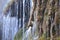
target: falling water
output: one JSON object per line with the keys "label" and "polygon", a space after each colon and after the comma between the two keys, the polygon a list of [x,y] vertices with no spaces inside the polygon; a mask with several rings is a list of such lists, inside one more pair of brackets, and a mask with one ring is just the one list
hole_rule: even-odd
{"label": "falling water", "polygon": [[[2,34],[2,40],[14,40],[14,36],[15,36],[18,30],[17,26],[18,22],[17,24],[18,21],[16,17],[10,17],[11,12],[9,11],[7,16],[3,15],[3,27],[2,31],[3,29]],[[6,5],[7,7],[7,4],[10,2],[6,0],[8,2],[5,2],[3,9]]]}
{"label": "falling water", "polygon": [[17,31],[18,31],[17,24],[18,20],[17,22],[17,18],[13,17],[6,16],[8,17],[5,17],[4,15],[3,20],[3,35],[2,40],[14,40],[14,37]]}
{"label": "falling water", "polygon": [[[18,20],[17,17],[10,17],[11,12],[9,12],[7,16],[3,16],[3,35],[2,35],[2,40],[14,40],[14,36],[15,36],[15,34],[17,33],[18,30],[18,27],[17,26],[18,26]],[[29,9],[30,7],[32,8],[32,5],[31,5],[32,4],[32,1],[30,0],[30,4],[28,3],[28,0],[27,1],[26,0],[23,0],[23,37],[22,40],[37,40],[35,38],[37,38],[37,37],[35,37],[35,34],[34,34],[36,30],[36,26],[35,23],[34,24],[35,26],[32,27],[30,27],[25,31],[25,27],[26,25],[25,25],[25,20],[27,20],[28,22],[29,14],[28,14],[28,16],[26,16],[25,14],[29,13],[30,9]],[[25,9],[26,6],[28,7],[26,9],[27,9],[27,11]],[[26,4],[24,4],[25,2],[26,1]],[[20,11],[21,11],[21,8]],[[28,5],[27,5],[28,4]],[[25,7],[24,6],[25,6]],[[27,18],[26,17],[27,17]]]}
{"label": "falling water", "polygon": [[[24,23],[25,22],[24,20],[25,20],[25,10],[24,10],[24,3],[23,3],[23,9],[24,11],[23,11],[23,38],[24,40],[37,40],[38,39],[38,34],[37,33],[38,31],[36,31],[38,29],[38,27],[36,27],[36,22],[35,21],[33,27],[30,27],[24,32],[25,28],[24,28],[25,27],[25,23]],[[30,0],[31,3],[30,3],[31,9],[33,4],[32,4],[32,1]],[[28,6],[28,5],[26,5],[28,1],[28,0],[23,1],[26,2],[26,4],[25,5]],[[32,5],[31,5],[32,4]],[[25,7],[26,8],[26,7]],[[28,7],[29,8],[29,7]],[[28,10],[28,9],[27,10]],[[28,12],[29,12],[29,11]]]}

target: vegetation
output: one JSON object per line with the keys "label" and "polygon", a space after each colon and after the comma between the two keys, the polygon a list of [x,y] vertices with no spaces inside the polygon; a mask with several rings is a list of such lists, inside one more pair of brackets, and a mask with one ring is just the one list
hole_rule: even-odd
{"label": "vegetation", "polygon": [[17,33],[14,39],[15,40],[22,40],[22,34],[23,32],[21,28]]}

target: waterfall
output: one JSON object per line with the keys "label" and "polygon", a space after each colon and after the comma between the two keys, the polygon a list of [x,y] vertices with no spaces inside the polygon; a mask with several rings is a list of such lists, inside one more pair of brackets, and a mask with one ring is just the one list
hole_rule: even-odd
{"label": "waterfall", "polygon": [[3,35],[2,40],[14,40],[14,36],[15,36],[18,30],[17,25],[17,21],[18,23],[17,18],[13,17],[8,17],[10,16],[5,17],[4,15],[3,20]]}
{"label": "waterfall", "polygon": [[[28,30],[25,29],[25,26],[26,26],[25,24],[27,24],[28,21],[30,16],[30,7],[32,2],[31,0],[29,1],[28,0],[23,0],[23,1],[20,0],[18,3],[17,6],[15,5],[15,3],[14,4],[12,4],[11,9],[9,9],[9,12],[7,12],[8,13],[7,16],[3,16],[3,32],[2,33],[4,34],[2,35],[2,40],[14,40],[14,37],[17,32],[20,29],[21,26],[23,28],[23,37],[22,40],[26,40],[27,37],[29,38],[27,40],[30,40],[31,37],[33,36],[31,35],[31,30],[32,28],[31,27]],[[17,15],[18,17],[16,17],[16,15],[13,14],[17,13],[18,15]],[[16,6],[16,7],[13,6]],[[24,2],[22,3],[22,2]],[[16,8],[17,7],[17,9]],[[15,13],[14,12],[15,11]],[[16,12],[16,11],[18,11]],[[27,14],[27,13],[29,13]],[[31,2],[31,3],[30,2]],[[17,19],[18,18],[18,19]],[[25,30],[26,30],[26,31]],[[28,33],[29,32],[29,33]]]}
{"label": "waterfall", "polygon": [[[3,31],[2,31],[2,40],[14,40],[14,38],[18,30],[18,27],[17,26],[18,26],[18,20],[16,16],[13,17],[11,17],[11,15],[13,16],[14,14],[12,15],[12,13],[14,13],[14,10],[15,10],[15,13],[17,11],[16,8],[18,7],[16,5],[12,4],[12,6],[16,6],[14,7],[15,9],[14,10],[13,9],[9,9],[9,11],[8,11],[6,16],[5,15],[3,15],[3,28],[2,29]],[[4,5],[4,10],[8,3],[10,2],[10,0],[9,1],[7,1],[7,3]],[[13,12],[12,12],[13,11]],[[17,14],[17,13],[16,13]]]}
{"label": "waterfall", "polygon": [[[24,29],[25,23],[24,25],[25,21],[24,23],[25,19],[24,8],[24,7],[23,8],[23,35],[21,36],[23,36],[22,40],[24,40]],[[23,6],[24,6],[24,0],[23,1]]]}
{"label": "waterfall", "polygon": [[[33,24],[33,27],[30,27],[25,31],[25,33],[24,33],[25,28],[24,27],[25,27],[25,23],[24,23],[24,20],[27,20],[25,19],[26,17],[25,17],[26,15],[24,14],[29,13],[29,6],[28,5],[30,5],[32,9],[32,6],[33,4],[32,4],[32,1],[30,0],[31,3],[29,4],[29,1],[28,0],[25,0],[25,2],[24,2],[24,6],[23,6],[24,8],[23,9],[25,10],[23,11],[23,35],[24,37],[23,38],[24,40],[37,40],[38,39],[38,27],[36,27],[37,26],[37,23],[36,23],[36,17],[34,18],[35,20],[34,24]],[[29,18],[27,14],[27,18]],[[34,17],[36,14],[34,14]],[[32,4],[32,5],[31,4]],[[27,9],[27,10],[26,10]]]}
{"label": "waterfall", "polygon": [[[29,36],[31,35],[31,29],[30,27],[27,31],[26,28],[25,29],[26,25],[28,22],[30,14],[30,8],[31,4],[30,6],[30,0],[23,0],[23,40],[30,40]],[[25,32],[25,30],[26,30],[26,31]]]}
{"label": "waterfall", "polygon": [[25,33],[24,40],[32,40],[32,35],[31,33],[32,29],[31,31],[32,27],[29,27],[27,31]]}

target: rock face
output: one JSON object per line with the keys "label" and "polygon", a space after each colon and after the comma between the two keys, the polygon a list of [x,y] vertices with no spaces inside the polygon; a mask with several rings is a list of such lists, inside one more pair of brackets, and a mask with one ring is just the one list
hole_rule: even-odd
{"label": "rock face", "polygon": [[[41,37],[42,38],[42,37],[45,38],[46,40],[49,36],[50,40],[53,40],[54,38],[52,38],[59,35],[59,32],[58,32],[60,29],[59,29],[59,25],[60,25],[59,19],[60,17],[58,17],[58,16],[60,12],[59,11],[60,9],[59,9],[60,7],[59,6],[60,6],[60,4],[59,4],[59,0],[33,0],[33,7],[32,7],[32,12],[30,13],[30,18],[29,19],[27,15],[28,15],[28,12],[29,12],[28,9],[29,6],[28,6],[28,0],[25,0],[25,4],[23,4],[24,6],[23,6],[24,11],[23,11],[23,29],[24,31],[23,32],[24,33],[23,36],[25,36],[26,35],[27,36],[27,33],[31,26],[32,27],[32,30],[29,31],[29,32],[31,32],[31,35],[30,36],[33,35],[33,37],[31,38],[31,40],[38,40],[38,38],[40,38]],[[25,19],[27,19],[28,23],[27,25],[28,25],[28,29],[25,31],[25,27],[26,27],[24,23],[27,23],[25,22]],[[28,33],[28,38],[26,40],[29,40],[30,38],[29,38],[29,35],[30,33]],[[27,14],[25,15],[25,13]],[[23,39],[24,37],[22,37]],[[31,13],[33,13],[31,14]],[[58,17],[58,19],[57,18]],[[32,19],[32,18],[34,18]],[[35,19],[33,20],[33,19]],[[26,34],[25,33],[26,32]],[[32,32],[34,32],[32,33]],[[26,9],[27,9],[27,10]],[[27,17],[27,18],[26,18]],[[30,19],[30,20],[29,20]],[[29,21],[28,20],[29,20]],[[58,21],[57,21],[58,20]],[[32,21],[33,21],[33,22]],[[17,34],[18,35],[18,34]],[[25,34],[25,35],[24,35]],[[25,40],[25,39],[24,40]]]}

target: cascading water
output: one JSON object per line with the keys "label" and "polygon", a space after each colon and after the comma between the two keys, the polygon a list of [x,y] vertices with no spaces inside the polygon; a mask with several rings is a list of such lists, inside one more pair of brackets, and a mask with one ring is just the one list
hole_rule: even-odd
{"label": "cascading water", "polygon": [[6,16],[8,17],[5,17],[4,15],[3,20],[3,35],[2,40],[14,40],[14,37],[18,30],[17,25],[17,21],[18,23],[17,18],[13,17]]}
{"label": "cascading water", "polygon": [[[18,27],[17,26],[18,26],[18,20],[17,17],[11,17],[9,16],[11,14],[11,10],[10,13],[9,12],[7,16],[3,16],[3,36],[2,36],[2,40],[14,40],[14,37],[18,30]],[[23,11],[21,11],[21,8],[20,9],[21,12],[23,12],[23,37],[22,40],[30,40],[31,39],[31,40],[37,40],[35,38],[37,38],[37,37],[35,37],[35,34],[34,33],[36,31],[36,26],[30,27],[28,28],[28,30],[25,31],[25,26],[27,26],[25,25],[25,21],[27,22],[30,14],[30,5],[32,9],[32,5],[31,4],[32,4],[32,1],[31,0],[29,1],[28,0],[23,0]],[[29,13],[28,16],[26,14]],[[19,5],[20,7],[22,7],[22,5],[21,6]],[[34,23],[34,25],[36,24]],[[28,6],[26,7],[26,6]],[[30,2],[31,2],[31,3]],[[25,3],[25,4],[24,3]],[[19,8],[19,7],[18,8]],[[19,9],[18,10],[19,10]],[[27,10],[26,9],[27,9]],[[21,14],[22,15],[22,14]],[[21,19],[22,20],[22,19]],[[20,27],[20,26],[19,26]]]}
{"label": "cascading water", "polygon": [[[17,17],[12,17],[10,16],[12,11],[11,10],[13,9],[10,9],[7,13],[7,15],[3,15],[3,27],[2,36],[2,40],[14,40],[14,38],[18,30],[18,26],[17,28],[18,24],[18,20]],[[8,3],[5,5],[6,7],[9,2],[8,0]]]}
{"label": "cascading water", "polygon": [[[35,22],[33,23],[34,24],[33,27],[30,27],[26,30],[26,32],[23,31],[23,38],[24,40],[37,40],[38,39],[38,34],[37,33],[38,31],[37,29],[38,29],[38,27],[36,27],[36,19]],[[24,8],[26,8],[28,6],[29,9],[29,6],[28,5],[29,5],[28,3],[28,0],[24,0],[24,3],[23,3],[23,9],[24,11],[23,11],[23,14],[25,14],[26,10],[24,10]],[[31,9],[33,4],[32,4],[32,1],[30,0],[31,3],[30,3]],[[24,25],[25,25],[25,22],[23,26],[23,30],[24,30]],[[24,15],[24,18],[23,18],[25,20],[25,15]],[[25,5],[26,7],[24,7]],[[26,11],[29,12],[29,11]],[[24,4],[25,3],[25,4]],[[32,5],[31,4],[32,4]],[[27,9],[28,10],[28,9]],[[24,21],[23,21],[24,22]],[[37,30],[37,31],[36,30]]]}

